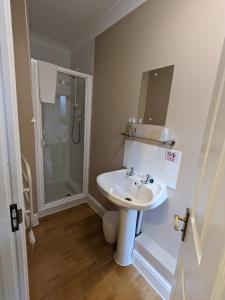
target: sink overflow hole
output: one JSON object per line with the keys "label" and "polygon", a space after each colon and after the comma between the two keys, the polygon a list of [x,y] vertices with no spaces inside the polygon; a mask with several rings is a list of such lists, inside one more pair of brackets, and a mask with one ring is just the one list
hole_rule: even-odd
{"label": "sink overflow hole", "polygon": [[132,199],[128,197],[126,197],[125,200],[130,201],[132,201]]}

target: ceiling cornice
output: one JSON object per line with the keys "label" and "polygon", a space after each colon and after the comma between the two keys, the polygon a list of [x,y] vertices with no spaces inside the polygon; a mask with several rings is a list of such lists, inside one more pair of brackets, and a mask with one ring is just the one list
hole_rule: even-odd
{"label": "ceiling cornice", "polygon": [[45,36],[38,34],[34,32],[30,32],[30,41],[37,44],[56,50],[62,53],[71,54],[71,51],[68,46],[55,40],[49,38]]}
{"label": "ceiling cornice", "polygon": [[71,50],[74,52],[78,50],[84,46],[89,42],[94,39],[100,34],[109,28],[120,20],[134,10],[146,1],[147,0],[119,0],[102,16],[88,29],[84,30],[81,34],[82,37],[77,41],[74,44]]}

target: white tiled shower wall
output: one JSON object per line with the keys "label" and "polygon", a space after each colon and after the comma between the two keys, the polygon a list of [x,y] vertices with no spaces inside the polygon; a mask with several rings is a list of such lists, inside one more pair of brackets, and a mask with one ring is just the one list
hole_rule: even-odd
{"label": "white tiled shower wall", "polygon": [[[73,84],[69,75],[61,74],[63,73],[58,72],[57,75],[56,96],[54,104],[50,104],[42,103],[42,120],[43,138],[45,142],[44,153],[44,159],[45,181],[46,184],[67,181],[70,177],[70,135],[71,127],[70,120],[71,106],[69,101],[72,101],[72,96],[74,92],[72,88]],[[65,114],[63,114],[61,110],[60,98],[61,94],[67,97],[66,103]],[[67,84],[61,84],[62,80],[68,81]]]}

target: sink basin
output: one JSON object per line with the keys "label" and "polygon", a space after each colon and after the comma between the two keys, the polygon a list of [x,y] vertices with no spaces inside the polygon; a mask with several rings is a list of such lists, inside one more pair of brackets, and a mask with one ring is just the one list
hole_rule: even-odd
{"label": "sink basin", "polygon": [[[117,245],[117,249],[114,258],[117,263],[122,266],[126,266],[132,264],[132,255],[135,239],[136,229],[141,224],[141,220],[140,216],[142,215],[144,210],[155,208],[168,199],[166,186],[157,182],[147,184],[143,184],[143,176],[136,175],[132,176],[127,175],[128,171],[124,169],[101,174],[97,178],[97,184],[102,194],[111,202],[118,206],[120,212],[119,227]],[[138,216],[138,211],[140,211]]]}
{"label": "sink basin", "polygon": [[167,190],[165,185],[158,183],[142,184],[143,178],[137,175],[131,176],[126,175],[128,170],[125,169],[104,173],[98,176],[97,179],[98,186],[104,196],[114,204],[125,208],[132,209],[140,211],[155,208],[168,199]]}

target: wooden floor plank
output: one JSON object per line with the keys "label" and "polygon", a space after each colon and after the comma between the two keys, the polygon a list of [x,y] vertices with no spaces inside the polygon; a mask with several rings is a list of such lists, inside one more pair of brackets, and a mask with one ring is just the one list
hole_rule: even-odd
{"label": "wooden floor plank", "polygon": [[37,245],[34,250],[28,247],[28,257],[30,290],[31,300],[62,300],[118,300],[159,300],[161,299],[140,275],[133,266],[125,267],[121,267],[116,264],[113,259],[113,254],[115,250],[115,246],[109,245],[105,242],[102,230],[102,220],[87,204],[83,204],[64,211],[42,218],[39,225],[34,229],[37,240]]}

